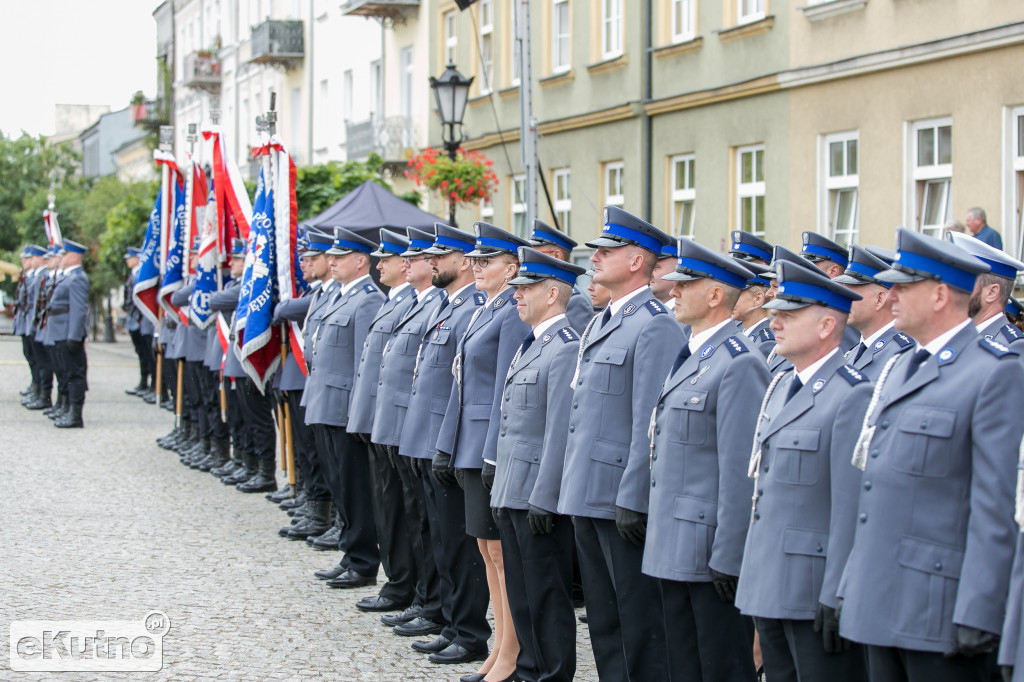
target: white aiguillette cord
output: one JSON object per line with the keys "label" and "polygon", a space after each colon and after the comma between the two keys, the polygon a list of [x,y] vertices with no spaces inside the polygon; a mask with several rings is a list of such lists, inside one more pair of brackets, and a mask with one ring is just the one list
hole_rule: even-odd
{"label": "white aiguillette cord", "polygon": [[1024,530],[1024,438],[1022,441],[1019,450],[1019,460],[1017,482],[1015,506],[1015,520],[1022,533]]}
{"label": "white aiguillette cord", "polygon": [[852,465],[861,471],[865,470],[867,457],[876,426],[869,426],[869,421],[880,400],[881,392],[894,364],[901,356],[896,354],[885,365],[875,386],[870,403],[865,414],[861,430],[854,448],[852,460]]}
{"label": "white aiguillette cord", "polygon": [[581,337],[575,372],[571,381],[571,388],[575,389],[577,381],[579,377],[584,351],[590,335],[595,324],[602,317],[603,313],[597,313],[588,324]]}

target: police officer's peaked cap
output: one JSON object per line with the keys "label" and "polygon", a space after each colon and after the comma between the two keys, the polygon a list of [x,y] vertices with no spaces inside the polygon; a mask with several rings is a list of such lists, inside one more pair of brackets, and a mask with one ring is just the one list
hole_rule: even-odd
{"label": "police officer's peaked cap", "polygon": [[234,238],[231,240],[230,255],[233,257],[244,257],[246,250],[246,240],[242,238]]}
{"label": "police officer's peaked cap", "polygon": [[848,264],[847,248],[816,232],[804,231],[802,235],[802,248],[800,255],[812,262],[827,260],[831,260],[845,268]]}
{"label": "police officer's peaked cap", "polygon": [[880,247],[873,245],[867,245],[864,247],[867,252],[886,263],[888,268],[896,258],[896,251],[891,249]]}
{"label": "police officer's peaked cap", "polygon": [[585,243],[589,247],[593,248],[604,247],[619,247],[629,245],[635,245],[652,252],[660,258],[663,246],[675,244],[675,239],[647,222],[615,206],[605,206],[604,211],[604,228],[598,239]]}
{"label": "police officer's peaked cap", "polygon": [[748,280],[744,288],[748,288],[751,286],[758,285],[768,287],[772,283],[764,276],[768,273],[773,272],[770,266],[748,261],[744,261],[733,256],[741,265],[752,273],[753,277]]}
{"label": "police officer's peaked cap", "polygon": [[305,239],[306,243],[306,249],[301,255],[305,257],[311,257],[323,255],[330,249],[333,243],[333,235],[327,234],[320,231],[307,230]]}
{"label": "police officer's peaked cap", "polygon": [[401,256],[408,248],[409,244],[409,240],[406,236],[385,228],[381,228],[379,234],[380,239],[378,248],[370,254],[382,258],[396,256]]}
{"label": "police officer's peaked cap", "polygon": [[46,249],[43,247],[36,244],[27,244],[25,250],[31,255],[38,256],[42,256],[46,254]]}
{"label": "police officer's peaked cap", "polygon": [[850,285],[855,285],[871,283],[891,288],[891,283],[882,281],[877,278],[878,273],[888,269],[890,264],[872,254],[866,249],[856,245],[851,245],[849,255],[849,263],[844,273],[834,278],[834,282]]}
{"label": "police officer's peaked cap", "polygon": [[1024,263],[1011,257],[1000,250],[968,234],[956,232],[947,232],[946,239],[989,266],[991,274],[1009,279],[1015,279],[1018,272],[1024,269]]}
{"label": "police officer's peaked cap", "polygon": [[479,221],[474,223],[474,230],[476,237],[474,250],[466,254],[469,257],[487,257],[507,253],[517,257],[519,246],[530,246],[529,242],[516,236],[489,223]]}
{"label": "police officer's peaked cap", "polygon": [[846,313],[850,312],[852,302],[862,298],[858,293],[831,280],[818,269],[809,270],[787,261],[783,261],[777,265],[779,285],[775,298],[764,304],[763,308],[782,310],[794,310],[813,305],[820,305],[832,308]]}
{"label": "police officer's peaked cap", "polygon": [[134,257],[137,258],[141,256],[142,250],[138,247],[132,246],[128,246],[123,257],[125,259]]}
{"label": "police officer's peaked cap", "polygon": [[570,285],[574,285],[578,277],[585,272],[585,268],[560,260],[529,247],[522,246],[518,250],[518,257],[520,261],[519,275],[508,283],[516,286],[530,284],[551,278],[557,279]]}
{"label": "police officer's peaked cap", "polygon": [[86,250],[85,246],[77,242],[70,240],[65,239],[62,247],[65,252],[69,252],[73,253],[84,254]]}
{"label": "police officer's peaked cap", "polygon": [[563,232],[552,226],[538,219],[534,219],[533,224],[533,229],[529,241],[532,246],[551,245],[565,250],[570,252],[577,246],[577,242],[572,239]]}
{"label": "police officer's peaked cap", "polygon": [[762,260],[766,263],[770,263],[773,255],[773,246],[766,241],[748,232],[737,230],[731,232],[732,244],[729,253],[740,260],[748,261],[754,259]]}
{"label": "police officer's peaked cap", "polygon": [[330,249],[326,251],[326,255],[330,255],[341,256],[356,252],[370,255],[378,245],[346,228],[338,227],[334,229],[334,239]]}
{"label": "police officer's peaked cap", "polygon": [[691,239],[681,238],[678,243],[678,258],[674,272],[665,275],[660,279],[672,281],[690,281],[700,279],[712,279],[741,290],[745,288],[749,280],[754,276],[752,272],[733,258],[713,251]]}
{"label": "police officer's peaked cap", "polygon": [[989,265],[954,244],[902,228],[898,228],[896,238],[896,257],[892,264],[892,268],[878,274],[878,279],[892,283],[909,283],[930,279],[945,283],[952,287],[968,293],[972,292],[977,276],[990,271]]}
{"label": "police officer's peaked cap", "polygon": [[440,222],[434,222],[436,235],[432,246],[424,251],[424,254],[441,256],[456,252],[468,253],[475,248],[475,236],[469,233]]}
{"label": "police officer's peaked cap", "polygon": [[775,279],[777,276],[777,264],[781,262],[789,262],[814,272],[821,274],[821,270],[808,261],[800,255],[781,246],[775,246],[773,252],[773,258],[768,271],[763,273],[763,277],[769,279]]}
{"label": "police officer's peaked cap", "polygon": [[432,231],[427,231],[412,227],[406,227],[409,243],[408,248],[401,255],[405,257],[410,257],[422,255],[433,246],[435,239],[435,235]]}

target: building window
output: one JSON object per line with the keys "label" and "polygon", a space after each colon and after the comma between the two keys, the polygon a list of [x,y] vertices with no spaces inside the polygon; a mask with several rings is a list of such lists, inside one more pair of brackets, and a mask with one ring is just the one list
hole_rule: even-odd
{"label": "building window", "polygon": [[737,23],[741,24],[753,22],[765,18],[766,14],[765,9],[766,0],[736,0],[737,4]]}
{"label": "building window", "polygon": [[480,219],[483,221],[493,223],[494,211],[492,200],[490,196],[483,198],[481,203],[480,214]]}
{"label": "building window", "polygon": [[739,229],[761,237],[765,235],[764,218],[765,185],[764,168],[764,145],[756,145],[737,148],[737,210]]}
{"label": "building window", "polygon": [[527,215],[526,175],[517,175],[512,177],[511,217],[512,229],[513,233],[522,238],[526,238],[528,234]]}
{"label": "building window", "polygon": [[601,24],[602,58],[607,59],[618,57],[622,54],[622,27],[623,11],[622,0],[601,0]]}
{"label": "building window", "polygon": [[604,189],[605,205],[624,206],[624,188],[623,177],[624,163],[620,161],[606,163],[604,166]]}
{"label": "building window", "polygon": [[[1006,214],[1012,217],[1016,231],[1015,240],[1018,245],[1015,251],[1015,256],[1019,258],[1024,249],[1024,107],[1017,107],[1012,110],[1010,123],[1012,128],[1010,138],[1012,146],[1010,152],[1011,191],[1010,195],[1013,201],[1012,211]],[[1004,246],[1009,250],[1010,239],[1004,239]],[[1005,229],[1005,236],[1012,236],[1012,230]]]}
{"label": "building window", "polygon": [[556,220],[560,229],[566,234],[570,234],[570,217],[572,204],[571,197],[571,169],[559,169],[554,171],[553,175],[554,183],[554,209]]}
{"label": "building window", "polygon": [[846,245],[857,243],[859,219],[859,135],[857,131],[826,135],[822,141],[822,163],[820,167],[825,172],[820,174],[821,180],[821,206],[824,212],[819,223],[819,229],[833,240]]}
{"label": "building window", "polygon": [[382,63],[380,59],[371,61],[370,66],[370,99],[369,106],[370,118],[373,118],[379,110],[383,114],[382,110],[383,94],[383,82]]}
{"label": "building window", "polygon": [[454,10],[445,13],[443,18],[444,34],[444,45],[446,64],[455,64],[457,51],[457,16]]}
{"label": "building window", "polygon": [[481,95],[492,91],[493,80],[494,36],[493,9],[493,0],[482,0],[479,4],[479,12],[478,16],[479,24],[480,52],[479,56],[480,62],[480,89]]}
{"label": "building window", "polygon": [[400,107],[401,115],[405,117],[407,121],[411,121],[412,117],[413,100],[414,78],[413,47],[409,46],[401,49],[399,54],[400,70]]}
{"label": "building window", "polygon": [[571,65],[570,56],[570,33],[571,29],[569,0],[552,0],[552,72],[558,73],[568,71]]}
{"label": "building window", "polygon": [[670,160],[671,170],[671,201],[672,209],[671,223],[674,236],[688,237],[692,238],[694,234],[695,194],[695,155],[691,154],[673,156]]}
{"label": "building window", "polygon": [[912,165],[912,182],[909,188],[910,204],[913,208],[913,222],[923,234],[940,237],[944,226],[951,218],[952,136],[952,120],[947,118],[915,122],[912,126],[910,157]]}
{"label": "building window", "polygon": [[510,0],[509,5],[510,15],[509,19],[511,52],[512,54],[510,62],[510,86],[518,86],[520,83],[520,74],[521,44],[517,38],[518,8],[520,4],[517,0]]}
{"label": "building window", "polygon": [[347,121],[351,121],[353,117],[354,80],[353,71],[349,69],[343,72],[343,119]]}
{"label": "building window", "polygon": [[695,37],[695,0],[671,0],[671,39],[673,43],[683,42],[691,40]]}

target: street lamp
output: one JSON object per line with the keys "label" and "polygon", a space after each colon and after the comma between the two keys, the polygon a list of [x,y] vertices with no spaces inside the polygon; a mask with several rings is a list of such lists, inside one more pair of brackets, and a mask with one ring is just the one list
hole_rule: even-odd
{"label": "street lamp", "polygon": [[[473,76],[467,79],[457,71],[454,64],[449,63],[440,78],[430,77],[430,86],[434,93],[442,125],[442,139],[449,157],[453,162],[456,158],[456,152],[463,140],[461,128],[468,97],[469,89],[473,81]],[[455,201],[450,201],[449,225],[455,226]]]}

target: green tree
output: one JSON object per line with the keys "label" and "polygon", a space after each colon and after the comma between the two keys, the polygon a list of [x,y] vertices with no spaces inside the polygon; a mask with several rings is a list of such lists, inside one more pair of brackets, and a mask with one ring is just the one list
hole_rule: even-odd
{"label": "green tree", "polygon": [[[298,209],[298,220],[302,222],[317,215],[328,208],[364,182],[370,180],[391,191],[391,186],[384,176],[385,167],[382,157],[372,153],[365,161],[330,162],[322,164],[301,167],[297,168],[296,193]],[[398,196],[415,205],[419,205],[420,196],[416,191]]]}
{"label": "green tree", "polygon": [[[68,144],[58,147],[48,146],[44,137],[33,137],[24,133],[14,140],[0,131],[0,250],[8,252],[14,251],[31,235],[31,241],[40,241],[45,239],[42,227],[42,211],[46,206],[46,193],[53,187],[76,185],[78,181],[73,175],[78,159]],[[41,196],[43,201],[33,204],[39,210],[32,216],[25,213],[28,201]]]}

